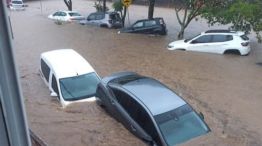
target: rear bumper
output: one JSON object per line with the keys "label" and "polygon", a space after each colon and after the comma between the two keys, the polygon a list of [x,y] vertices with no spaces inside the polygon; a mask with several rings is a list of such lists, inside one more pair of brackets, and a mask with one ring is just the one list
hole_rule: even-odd
{"label": "rear bumper", "polygon": [[240,49],[241,56],[242,55],[248,55],[250,53],[251,49],[251,47],[249,46],[245,47],[244,47]]}

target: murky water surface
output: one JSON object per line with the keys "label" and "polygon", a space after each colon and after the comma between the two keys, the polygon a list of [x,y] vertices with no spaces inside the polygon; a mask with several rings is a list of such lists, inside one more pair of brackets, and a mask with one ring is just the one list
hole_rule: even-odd
{"label": "murky water surface", "polygon": [[[198,111],[203,112],[212,132],[204,136],[189,141],[182,145],[190,145],[255,146],[262,145],[262,119],[261,114],[262,98],[262,67],[255,63],[262,62],[262,45],[256,43],[252,35],[252,51],[249,56],[227,55],[220,55],[204,53],[173,51],[169,51],[165,48],[169,42],[174,39],[179,29],[173,9],[156,8],[156,16],[160,16],[165,18],[169,31],[169,35],[164,37],[133,34],[116,34],[117,30],[104,29],[92,26],[84,26],[73,24],[57,25],[47,19],[47,15],[59,9],[66,9],[62,0],[42,0],[42,13],[39,2],[29,2],[25,12],[10,12],[14,35],[14,51],[19,70],[30,128],[51,146],[87,146],[141,146],[145,144],[128,132],[124,127],[109,116],[93,102],[73,105],[63,110],[56,100],[49,96],[49,91],[38,74],[40,54],[46,51],[63,48],[73,48],[89,61],[90,63],[102,77],[118,71],[134,71],[157,79],[166,84],[182,96]],[[94,2],[85,0],[73,1],[74,9],[79,11],[86,15],[95,10],[93,6]],[[142,6],[130,6],[129,14],[131,23],[138,19],[146,18],[147,8]],[[191,23],[185,36],[191,36],[209,28],[203,20]],[[215,26],[212,28],[225,28],[222,26]]]}

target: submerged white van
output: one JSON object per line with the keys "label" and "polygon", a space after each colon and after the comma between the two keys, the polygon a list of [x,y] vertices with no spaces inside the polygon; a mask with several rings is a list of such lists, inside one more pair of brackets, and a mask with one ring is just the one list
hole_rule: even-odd
{"label": "submerged white van", "polygon": [[60,50],[56,50],[45,52],[41,54],[40,65],[40,74],[45,83],[48,87],[51,93],[51,96],[56,96],[59,101],[63,107],[65,107],[70,104],[75,102],[79,102],[94,101],[95,97],[96,89],[98,84],[101,79],[100,78],[90,64],[79,54],[75,51],[71,49],[62,49]]}

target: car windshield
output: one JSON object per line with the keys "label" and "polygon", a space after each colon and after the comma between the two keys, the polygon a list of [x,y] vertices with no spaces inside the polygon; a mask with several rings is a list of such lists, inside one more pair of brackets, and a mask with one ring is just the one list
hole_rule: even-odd
{"label": "car windshield", "polygon": [[12,1],[13,4],[22,4],[22,1]]}
{"label": "car windshield", "polygon": [[198,35],[191,37],[187,39],[186,38],[184,42],[187,42],[195,38],[200,35],[202,34],[198,34]]}
{"label": "car windshield", "polygon": [[74,12],[67,13],[71,16],[82,16],[78,13],[75,12]]}
{"label": "car windshield", "polygon": [[86,74],[73,77],[60,79],[60,82],[61,92],[64,99],[70,101],[82,99],[91,97],[95,95],[97,84],[99,83],[99,79],[95,72],[87,74]]}
{"label": "car windshield", "polygon": [[166,142],[169,146],[172,146],[186,141],[190,139],[204,134],[208,132],[209,132],[209,128],[207,126],[203,121],[196,113],[188,104],[186,104],[182,106],[173,110],[169,111],[165,113],[154,116],[162,134]]}

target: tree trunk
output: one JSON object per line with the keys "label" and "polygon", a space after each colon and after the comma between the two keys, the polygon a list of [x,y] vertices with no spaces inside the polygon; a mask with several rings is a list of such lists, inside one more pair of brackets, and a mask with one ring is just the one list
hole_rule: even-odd
{"label": "tree trunk", "polygon": [[103,0],[103,12],[106,12],[106,0]]}
{"label": "tree trunk", "polygon": [[72,11],[72,0],[64,0],[65,3],[69,11]]}
{"label": "tree trunk", "polygon": [[127,8],[128,7],[124,6],[124,13],[122,18],[122,22],[123,28],[125,25],[125,20],[127,12]]}
{"label": "tree trunk", "polygon": [[184,37],[184,32],[185,28],[186,27],[182,26],[178,35],[178,39],[183,39]]}
{"label": "tree trunk", "polygon": [[149,4],[148,15],[148,19],[153,19],[154,9],[155,4],[155,0],[149,0]]}

